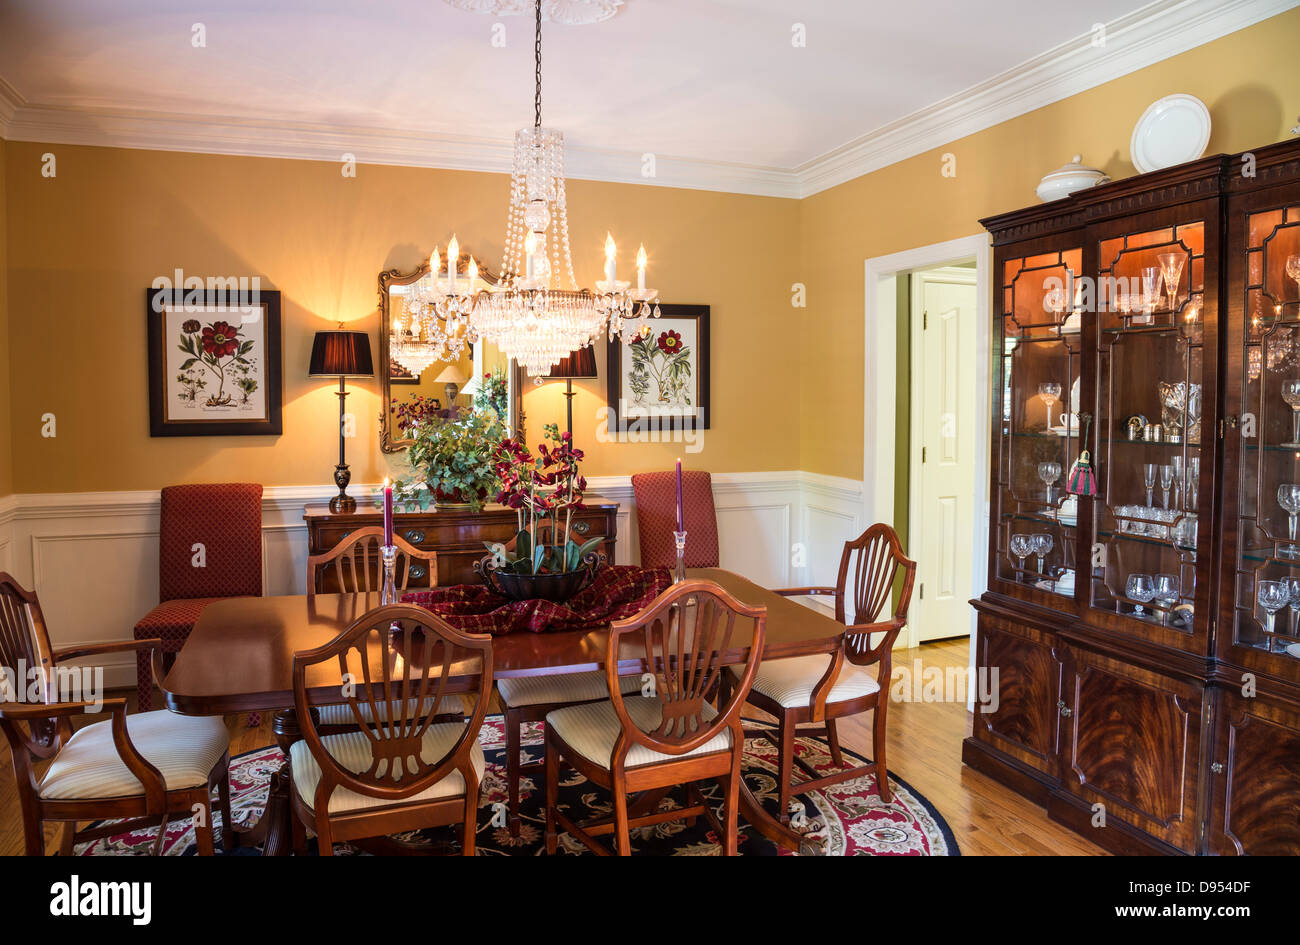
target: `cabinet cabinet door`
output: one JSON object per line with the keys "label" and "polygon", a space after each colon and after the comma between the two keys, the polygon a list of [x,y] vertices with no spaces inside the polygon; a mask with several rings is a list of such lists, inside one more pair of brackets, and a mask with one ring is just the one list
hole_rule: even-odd
{"label": "cabinet cabinet door", "polygon": [[1060,775],[1066,789],[1089,805],[1103,804],[1107,821],[1122,820],[1183,850],[1192,851],[1196,843],[1197,798],[1203,689],[1198,685],[1173,679],[1094,653],[1071,648],[1069,652],[1063,711],[1069,712]]}
{"label": "cabinet cabinet door", "polygon": [[1284,708],[1260,698],[1244,698],[1234,692],[1222,694],[1210,778],[1212,800],[1209,839],[1211,851],[1223,855],[1300,856],[1300,712]]}
{"label": "cabinet cabinet door", "polygon": [[1062,675],[1062,661],[1056,657],[1052,636],[1029,627],[981,614],[978,623],[977,671],[989,673],[989,687],[998,697],[992,713],[976,707],[973,736],[1033,768],[1055,776],[1059,728],[1058,702]]}
{"label": "cabinet cabinet door", "polygon": [[1300,679],[1300,439],[1300,182],[1231,198],[1228,208],[1229,285],[1225,411],[1230,424],[1224,442],[1223,560],[1218,657],[1242,668],[1295,681]]}

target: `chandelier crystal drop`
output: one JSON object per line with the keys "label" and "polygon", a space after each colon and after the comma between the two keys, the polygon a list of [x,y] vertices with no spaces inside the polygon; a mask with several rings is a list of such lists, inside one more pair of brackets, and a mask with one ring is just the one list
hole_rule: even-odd
{"label": "chandelier crystal drop", "polygon": [[477,264],[469,258],[466,277],[459,276],[460,248],[454,237],[447,247],[447,274],[443,275],[437,250],[430,256],[430,274],[415,284],[406,304],[407,323],[394,322],[391,347],[398,362],[418,374],[410,364],[458,359],[466,344],[482,338],[493,343],[534,377],[548,373],[563,357],[606,336],[629,343],[650,333],[646,318],[659,316],[655,290],[645,288],[647,258],[643,246],[637,256],[637,288],[617,279],[617,247],[611,235],[606,236],[604,279],[597,282],[595,291],[578,286],[572,264],[566,199],[563,134],[541,125],[541,3],[535,5],[535,124],[516,133],[501,275],[496,283],[478,278]]}

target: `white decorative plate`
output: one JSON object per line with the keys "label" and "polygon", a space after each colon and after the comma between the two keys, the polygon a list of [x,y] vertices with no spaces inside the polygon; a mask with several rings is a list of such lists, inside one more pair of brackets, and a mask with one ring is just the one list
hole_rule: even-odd
{"label": "white decorative plate", "polygon": [[1130,156],[1138,172],[1147,173],[1194,160],[1203,154],[1209,141],[1211,124],[1209,111],[1203,102],[1191,95],[1179,93],[1162,98],[1147,108],[1135,126],[1130,143]]}

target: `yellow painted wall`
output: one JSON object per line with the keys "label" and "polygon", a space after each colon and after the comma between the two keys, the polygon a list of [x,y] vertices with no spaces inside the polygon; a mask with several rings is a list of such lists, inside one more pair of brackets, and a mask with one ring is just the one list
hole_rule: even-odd
{"label": "yellow painted wall", "polygon": [[6,228],[4,224],[7,215],[6,194],[6,166],[8,143],[0,139],[0,496],[7,495],[13,492],[13,473],[12,466],[9,368],[10,358],[9,323],[7,282],[8,278]]}
{"label": "yellow painted wall", "polygon": [[[462,245],[498,269],[509,182],[504,175],[362,165],[355,179],[343,178],[338,164],[9,142],[7,152],[9,309],[22,315],[10,321],[15,492],[49,492],[152,489],[174,482],[246,479],[270,485],[328,484],[337,455],[335,386],[305,377],[313,332],[343,320],[377,330],[377,274],[386,268],[410,269],[457,230]],[[630,273],[638,241],[651,252],[650,280],[665,301],[712,305],[713,433],[690,463],[716,471],[798,469],[797,347],[786,334],[798,217],[797,201],[663,188],[570,181],[568,189],[575,268],[583,285],[599,278],[606,230],[622,239],[622,271]],[[146,375],[145,288],[177,267],[200,276],[260,275],[264,287],[281,290],[284,320],[284,436],[274,437],[150,438]],[[604,348],[598,354],[601,380],[576,383],[575,437],[588,454],[588,476],[670,468],[682,445],[598,443],[594,411],[604,403]],[[377,482],[391,467],[377,446],[378,384],[356,380],[348,404],[358,418],[357,438],[348,444],[354,482]],[[549,384],[526,394],[530,439],[538,440],[543,422],[564,422],[560,384]],[[36,173],[42,152],[57,154],[58,176],[48,181]],[[47,410],[57,415],[57,438],[41,439],[37,419]]]}
{"label": "yellow painted wall", "polygon": [[[801,469],[856,479],[863,477],[864,351],[863,293],[865,259],[980,233],[979,218],[1036,203],[1034,189],[1042,176],[1081,152],[1087,164],[1101,168],[1114,180],[1134,175],[1127,150],[1133,126],[1150,103],[1167,94],[1183,91],[1197,96],[1210,108],[1213,126],[1207,153],[1240,151],[1284,139],[1300,113],[1300,8],[1286,13],[1101,86],[846,183],[800,201],[801,280],[808,285],[808,308],[802,311]],[[957,175],[949,180],[939,173],[944,152],[955,154]]]}

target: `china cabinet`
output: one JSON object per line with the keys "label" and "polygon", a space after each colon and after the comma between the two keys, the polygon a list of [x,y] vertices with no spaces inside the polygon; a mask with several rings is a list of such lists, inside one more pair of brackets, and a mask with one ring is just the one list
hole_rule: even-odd
{"label": "china cabinet", "polygon": [[977,600],[976,665],[991,681],[997,699],[978,709],[963,760],[1045,805],[1051,815],[1113,851],[1300,854],[1300,324],[1300,142],[1284,142],[1239,155],[1220,155],[1085,190],[1053,203],[986,219],[994,244],[993,402],[989,590]]}

